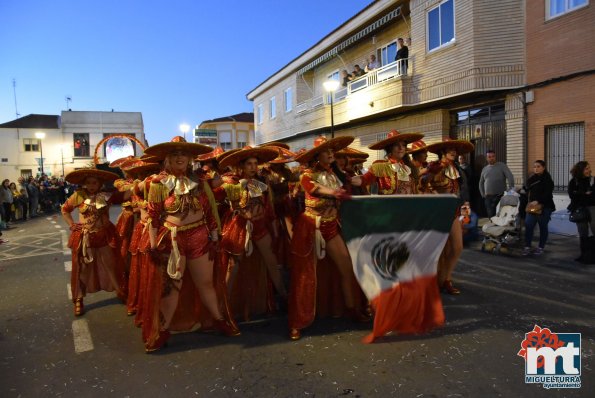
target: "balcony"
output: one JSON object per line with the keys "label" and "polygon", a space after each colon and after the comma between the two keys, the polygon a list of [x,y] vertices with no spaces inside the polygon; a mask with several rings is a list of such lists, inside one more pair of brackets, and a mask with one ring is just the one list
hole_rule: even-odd
{"label": "balcony", "polygon": [[[401,59],[369,72],[355,80],[350,81],[346,87],[342,87],[334,92],[334,103],[338,103],[344,100],[348,100],[351,95],[361,90],[379,85],[389,81],[398,79],[408,75],[408,71],[412,70],[413,66],[410,59]],[[324,96],[317,96],[303,102],[296,106],[296,113],[300,114],[319,107],[324,104]]]}

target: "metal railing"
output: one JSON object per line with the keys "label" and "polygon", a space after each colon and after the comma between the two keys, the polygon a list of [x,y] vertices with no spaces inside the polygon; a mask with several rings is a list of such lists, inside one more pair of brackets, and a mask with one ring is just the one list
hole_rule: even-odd
{"label": "metal railing", "polygon": [[[349,82],[347,86],[339,89],[334,93],[334,102],[338,102],[347,98],[350,94],[386,81],[392,79],[408,75],[408,71],[411,67],[409,59],[403,59],[395,61],[380,68],[373,70],[358,78]],[[296,105],[295,109],[297,114],[299,114],[322,105],[325,103],[330,103],[328,96],[324,95],[309,99]]]}

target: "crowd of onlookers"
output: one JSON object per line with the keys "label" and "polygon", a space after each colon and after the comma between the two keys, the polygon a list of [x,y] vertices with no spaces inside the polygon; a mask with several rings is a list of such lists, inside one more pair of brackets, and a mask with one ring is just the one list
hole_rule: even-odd
{"label": "crowd of onlookers", "polygon": [[49,177],[43,173],[40,177],[36,178],[32,176],[26,177],[19,177],[17,182],[12,182],[8,179],[4,179],[0,188],[0,201],[2,205],[0,209],[1,216],[0,229],[8,229],[13,222],[21,222],[40,215],[59,211],[60,207],[73,190],[71,185],[66,182],[62,177],[58,178],[54,176]]}

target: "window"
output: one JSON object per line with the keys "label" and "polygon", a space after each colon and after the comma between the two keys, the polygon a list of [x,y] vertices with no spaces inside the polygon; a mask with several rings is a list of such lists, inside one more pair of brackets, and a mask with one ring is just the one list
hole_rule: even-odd
{"label": "window", "polygon": [[38,139],[23,139],[24,147],[24,151],[27,152],[38,152],[40,149],[40,140]]}
{"label": "window", "polygon": [[588,4],[588,0],[546,0],[546,19],[554,18],[555,17],[585,6]]}
{"label": "window", "polygon": [[292,88],[290,87],[284,91],[284,98],[285,108],[285,112],[290,112],[292,109]]}
{"label": "window", "polygon": [[380,53],[381,66],[384,66],[394,61],[396,57],[397,49],[397,42],[395,41],[390,43],[386,46],[381,48]]}
{"label": "window", "polygon": [[428,11],[427,22],[428,51],[432,51],[448,44],[455,40],[455,33],[454,29],[455,25],[454,20],[454,0],[445,0],[436,7]]}
{"label": "window", "polygon": [[273,97],[271,97],[269,105],[269,113],[270,119],[274,119],[276,116],[276,99],[273,95]]}
{"label": "window", "polygon": [[89,133],[74,133],[73,137],[74,157],[90,157],[89,144]]}
{"label": "window", "polygon": [[257,108],[257,124],[261,125],[263,122],[263,105],[261,104],[259,104]]}
{"label": "window", "polygon": [[584,123],[573,123],[571,124],[566,124],[546,126],[546,151],[547,157],[546,162],[546,166],[554,182],[554,190],[557,192],[567,192],[568,184],[570,177],[570,171],[574,164],[581,160],[584,160]]}
{"label": "window", "polygon": [[245,131],[238,131],[237,134],[237,146],[238,148],[242,148],[248,145],[248,133]]}
{"label": "window", "polygon": [[233,149],[232,148],[231,132],[220,132],[219,135],[219,145],[225,150]]}

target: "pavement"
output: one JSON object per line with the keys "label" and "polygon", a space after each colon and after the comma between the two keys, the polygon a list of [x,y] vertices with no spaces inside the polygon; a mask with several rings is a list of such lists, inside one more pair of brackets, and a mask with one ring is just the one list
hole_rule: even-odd
{"label": "pavement", "polygon": [[[455,284],[463,290],[460,296],[442,296],[447,321],[445,326],[428,334],[413,336],[389,335],[370,345],[360,343],[372,325],[356,325],[344,319],[321,319],[305,330],[301,340],[293,342],[287,339],[287,318],[282,315],[239,324],[243,335],[235,338],[197,332],[173,335],[167,348],[154,355],[144,354],[139,328],[135,328],[123,305],[110,293],[92,293],[85,301],[87,312],[83,317],[74,318],[68,292],[70,256],[64,245],[68,233],[65,223],[55,214],[17,224],[2,237],[9,241],[0,245],[0,397],[47,397],[51,396],[118,397],[196,396],[201,397],[471,397],[590,397],[595,389],[593,352],[595,348],[595,266],[583,266],[571,260],[578,255],[578,238],[551,235],[545,252],[540,257],[520,257],[520,245],[513,245],[508,254],[481,252],[481,242],[475,242],[465,249],[455,272]],[[581,389],[545,389],[539,384],[525,384],[525,360],[517,355],[524,337],[536,324],[557,333],[581,333]]]}

